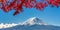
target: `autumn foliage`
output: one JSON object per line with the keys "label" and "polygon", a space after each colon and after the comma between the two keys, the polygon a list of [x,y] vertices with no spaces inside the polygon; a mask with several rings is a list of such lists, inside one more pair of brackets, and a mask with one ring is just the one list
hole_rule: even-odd
{"label": "autumn foliage", "polygon": [[0,10],[1,8],[4,12],[8,12],[12,10],[13,8],[15,11],[13,15],[19,14],[19,13],[23,11],[23,7],[30,8],[35,8],[41,10],[48,6],[49,5],[56,7],[59,7],[60,5],[60,0],[42,0],[38,2],[37,0],[12,0],[11,2],[8,0],[0,0]]}

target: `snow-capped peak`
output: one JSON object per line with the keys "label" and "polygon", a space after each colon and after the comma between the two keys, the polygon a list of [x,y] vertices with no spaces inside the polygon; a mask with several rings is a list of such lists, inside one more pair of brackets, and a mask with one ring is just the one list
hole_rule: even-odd
{"label": "snow-capped peak", "polygon": [[23,22],[23,25],[32,25],[36,24],[41,25],[47,25],[45,22],[41,21],[42,20],[36,17],[31,17],[33,18],[29,18],[27,21]]}

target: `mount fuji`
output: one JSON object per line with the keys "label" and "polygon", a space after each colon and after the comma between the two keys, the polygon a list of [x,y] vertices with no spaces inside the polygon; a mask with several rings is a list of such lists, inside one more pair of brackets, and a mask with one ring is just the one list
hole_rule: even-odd
{"label": "mount fuji", "polygon": [[0,29],[1,30],[60,30],[60,27],[59,26],[49,25],[48,24],[44,22],[40,19],[36,17],[32,17],[34,18],[30,18],[26,21],[15,26],[8,28],[4,28]]}

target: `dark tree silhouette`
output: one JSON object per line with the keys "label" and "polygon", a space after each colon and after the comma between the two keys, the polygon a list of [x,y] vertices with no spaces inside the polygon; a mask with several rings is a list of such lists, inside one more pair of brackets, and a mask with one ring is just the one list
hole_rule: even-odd
{"label": "dark tree silhouette", "polygon": [[38,2],[37,0],[12,0],[11,2],[8,0],[0,0],[0,7],[4,12],[8,12],[12,10],[13,8],[15,11],[16,12],[12,15],[20,14],[19,13],[23,11],[23,7],[30,8],[35,8],[41,10],[48,6],[49,5],[51,5],[53,7],[59,7],[60,5],[60,0],[42,0]]}

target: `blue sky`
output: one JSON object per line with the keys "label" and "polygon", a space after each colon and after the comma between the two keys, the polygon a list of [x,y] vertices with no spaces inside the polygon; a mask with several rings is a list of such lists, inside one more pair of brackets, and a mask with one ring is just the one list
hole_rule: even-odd
{"label": "blue sky", "polygon": [[53,7],[47,6],[49,7],[44,8],[44,10],[42,11],[39,10],[34,8],[25,8],[24,6],[23,10],[24,11],[19,14],[15,16],[13,16],[14,10],[11,11],[7,13],[3,12],[1,8],[0,11],[0,23],[17,23],[25,21],[29,18],[34,17],[40,17],[38,18],[42,19],[42,21],[46,22],[46,23],[58,26],[60,26],[60,6],[59,8]]}

